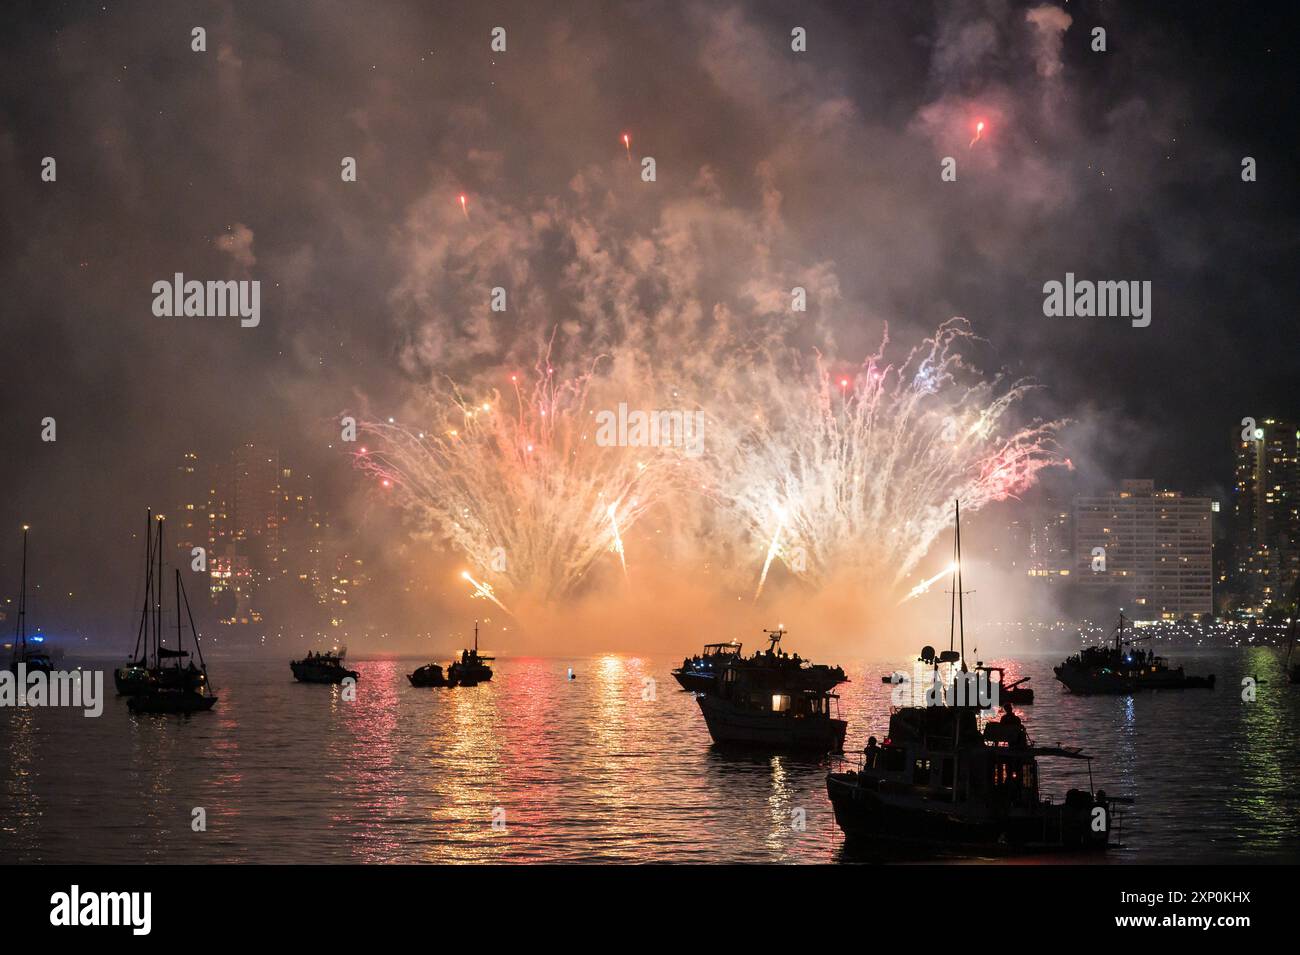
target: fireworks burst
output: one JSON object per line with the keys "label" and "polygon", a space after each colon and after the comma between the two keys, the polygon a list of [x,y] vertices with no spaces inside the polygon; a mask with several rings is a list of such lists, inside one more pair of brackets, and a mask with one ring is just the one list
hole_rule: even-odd
{"label": "fireworks burst", "polygon": [[732,508],[757,555],[767,548],[758,593],[774,560],[779,558],[794,574],[819,587],[841,572],[867,585],[898,586],[915,568],[948,523],[953,498],[971,510],[1016,495],[1032,484],[1041,468],[1062,463],[1055,451],[1054,435],[1062,422],[1038,423],[1019,429],[1006,428],[1006,413],[1033,387],[1030,382],[978,377],[962,360],[958,345],[973,338],[964,319],[950,320],[898,365],[884,362],[885,343],[853,376],[831,376],[819,358],[814,371],[783,377],[766,368],[752,385],[758,401],[734,402],[719,451],[717,500]]}
{"label": "fireworks burst", "polygon": [[670,450],[597,446],[589,391],[592,373],[561,381],[546,361],[536,368],[536,383],[529,389],[512,376],[512,393],[505,401],[498,390],[473,402],[454,386],[433,394],[433,419],[417,431],[390,420],[362,422],[369,449],[355,456],[357,466],[386,481],[419,530],[440,536],[467,559],[487,584],[474,581],[477,596],[493,598],[492,593],[525,593],[548,600],[572,596],[604,555],[616,553],[626,573],[624,536],[675,480],[682,459]]}

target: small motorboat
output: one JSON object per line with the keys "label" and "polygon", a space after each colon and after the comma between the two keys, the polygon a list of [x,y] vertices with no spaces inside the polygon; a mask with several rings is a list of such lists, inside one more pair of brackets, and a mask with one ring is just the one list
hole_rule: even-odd
{"label": "small motorboat", "polygon": [[453,687],[457,685],[454,681],[448,679],[441,665],[434,663],[430,663],[419,668],[406,676],[412,687]]}
{"label": "small motorboat", "polygon": [[296,680],[306,683],[329,684],[340,684],[346,679],[358,680],[359,675],[358,671],[347,669],[342,662],[345,651],[339,652],[310,652],[301,660],[291,661],[290,666]]}

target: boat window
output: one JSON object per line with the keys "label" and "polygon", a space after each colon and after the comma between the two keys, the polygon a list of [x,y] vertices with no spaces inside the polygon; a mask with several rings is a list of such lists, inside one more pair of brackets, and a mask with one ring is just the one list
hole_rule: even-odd
{"label": "boat window", "polygon": [[790,695],[784,694],[774,694],[772,697],[772,711],[780,713],[789,712],[791,705],[791,699]]}
{"label": "boat window", "polygon": [[917,784],[928,784],[930,779],[930,759],[918,758],[914,760],[913,775],[913,782]]}

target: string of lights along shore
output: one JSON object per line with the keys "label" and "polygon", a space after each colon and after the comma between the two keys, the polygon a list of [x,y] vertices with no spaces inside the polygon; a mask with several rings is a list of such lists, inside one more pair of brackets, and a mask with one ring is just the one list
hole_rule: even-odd
{"label": "string of lights along shore", "polygon": [[[1300,411],[1295,372],[1299,196],[1294,5],[1040,0],[558,2],[71,2],[15,6],[0,34],[0,279],[6,370],[0,382],[0,770],[0,858],[43,868],[16,883],[16,919],[171,937],[208,913],[314,929],[326,898],[369,933],[428,907],[361,865],[532,865],[924,863],[926,883],[864,875],[880,906],[905,913],[936,893],[932,865],[987,881],[983,864],[1062,862],[1002,886],[1020,914],[1052,921],[1045,938],[1130,916],[1239,920],[1266,910],[1230,871],[1299,861]],[[1216,886],[1215,897],[1149,899],[1140,877],[1086,878],[1072,867],[1102,861],[1199,867],[1165,892]],[[526,890],[500,896],[524,925]],[[304,866],[272,887],[264,865]],[[583,912],[617,911],[585,893]]]}

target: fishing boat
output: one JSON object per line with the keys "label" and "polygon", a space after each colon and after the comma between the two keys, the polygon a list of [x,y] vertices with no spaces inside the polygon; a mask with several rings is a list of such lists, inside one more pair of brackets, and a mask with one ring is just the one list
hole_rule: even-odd
{"label": "fishing boat", "polygon": [[684,690],[701,692],[706,691],[715,685],[719,675],[731,659],[741,655],[742,644],[734,640],[727,643],[705,644],[702,653],[683,660],[682,666],[670,672]]}
{"label": "fishing boat", "polygon": [[456,683],[448,679],[441,665],[434,663],[429,663],[408,674],[407,679],[413,687],[455,687]]}
{"label": "fishing boat", "polygon": [[23,525],[23,536],[21,570],[21,579],[15,623],[15,633],[12,645],[9,668],[17,675],[21,665],[26,673],[36,672],[51,673],[55,667],[49,654],[41,645],[44,641],[43,637],[35,636],[29,637],[27,631],[27,603],[26,596],[28,537],[29,525]]}
{"label": "fishing boat", "polygon": [[714,743],[759,747],[771,750],[798,750],[821,753],[841,752],[848,724],[838,716],[838,695],[833,692],[834,687],[849,680],[841,668],[812,664],[778,650],[785,629],[766,630],[770,648],[745,659],[737,654],[728,659],[716,684],[696,697]]}
{"label": "fishing boat", "polygon": [[1125,638],[1125,617],[1121,611],[1113,644],[1088,647],[1073,655],[1054,668],[1056,678],[1072,692],[1079,694],[1125,694],[1148,689],[1163,689],[1214,688],[1215,676],[1188,676],[1181,667],[1171,668],[1163,657],[1134,646],[1140,638]]}
{"label": "fishing boat", "polygon": [[[825,786],[847,845],[887,853],[899,850],[941,855],[974,855],[1106,848],[1118,823],[1117,799],[1108,799],[1104,791],[1093,792],[1090,757],[1076,749],[1034,746],[1010,702],[1004,705],[1004,716],[980,729],[979,718],[985,703],[966,691],[981,678],[967,670],[964,659],[959,513],[956,509],[954,580],[949,650],[936,654],[932,646],[923,648],[919,660],[932,667],[933,681],[923,704],[894,708],[883,744],[871,736],[861,756],[828,773]],[[1037,762],[1045,757],[1088,762],[1088,789],[1070,789],[1060,803],[1041,797]],[[946,665],[950,677],[941,676]]]}
{"label": "fishing boat", "polygon": [[[184,586],[180,569],[176,567],[174,581],[176,600],[176,648],[162,646],[161,599],[155,599],[156,610],[152,640],[146,640],[144,656],[147,677],[143,686],[136,686],[128,699],[128,710],[138,714],[186,714],[211,710],[219,700],[212,690],[207,667],[202,655],[200,638]],[[198,666],[184,646],[184,620],[188,622]],[[161,582],[162,531],[160,519],[157,548],[159,574],[157,579]],[[158,598],[162,597],[162,588],[160,584],[156,589]]]}
{"label": "fishing boat", "polygon": [[358,671],[348,669],[343,665],[346,649],[337,651],[319,652],[309,651],[303,659],[291,662],[290,666],[296,680],[305,683],[330,684],[340,684],[346,679],[358,680],[359,675]]}
{"label": "fishing boat", "polygon": [[494,661],[494,657],[480,656],[478,643],[479,633],[478,621],[476,619],[474,631],[474,650],[463,649],[460,659],[452,662],[448,670],[448,677],[461,686],[470,686],[492,679],[493,671],[487,664]]}

